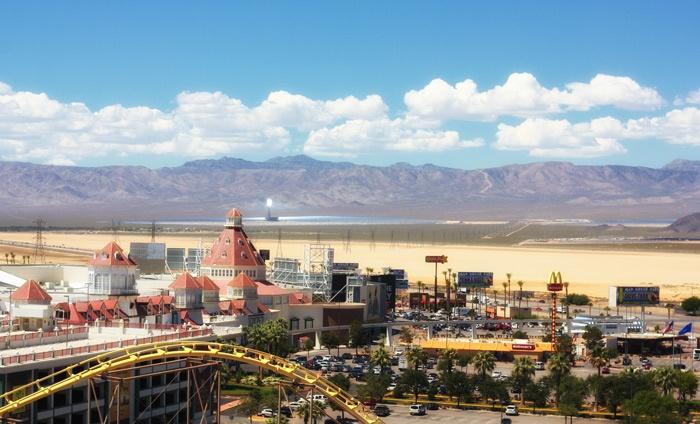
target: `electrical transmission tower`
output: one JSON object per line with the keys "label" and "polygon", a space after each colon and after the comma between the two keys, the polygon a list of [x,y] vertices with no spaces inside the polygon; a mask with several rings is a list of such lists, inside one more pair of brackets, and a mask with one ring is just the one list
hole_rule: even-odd
{"label": "electrical transmission tower", "polygon": [[156,222],[154,221],[152,221],[151,230],[151,243],[155,243],[156,233]]}
{"label": "electrical transmission tower", "polygon": [[279,258],[283,256],[282,249],[282,229],[278,227],[277,236],[277,243],[275,257]]}
{"label": "electrical transmission tower", "polygon": [[112,220],[112,235],[113,241],[118,242],[119,240],[119,227],[120,223],[117,221],[113,219]]}
{"label": "electrical transmission tower", "polygon": [[34,259],[35,263],[46,263],[45,248],[43,234],[43,230],[46,223],[42,218],[38,218],[32,222],[36,228],[35,242],[34,253]]}
{"label": "electrical transmission tower", "polygon": [[351,240],[351,230],[349,229],[348,228],[346,238],[344,242],[344,250],[346,253],[350,253],[351,251],[351,246],[350,248]]}

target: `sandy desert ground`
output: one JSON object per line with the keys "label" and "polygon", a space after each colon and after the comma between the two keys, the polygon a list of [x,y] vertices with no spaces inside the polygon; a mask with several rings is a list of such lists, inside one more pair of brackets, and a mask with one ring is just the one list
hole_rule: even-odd
{"label": "sandy desert ground", "polygon": [[[524,290],[543,291],[550,272],[556,270],[562,273],[564,280],[571,283],[570,292],[585,293],[594,297],[607,298],[609,285],[660,285],[662,298],[676,301],[691,294],[700,293],[700,255],[689,253],[676,253],[645,251],[608,251],[554,248],[445,245],[414,247],[378,243],[372,248],[368,242],[354,242],[347,247],[343,241],[329,242],[335,249],[335,262],[358,262],[362,268],[371,267],[377,270],[384,266],[406,269],[412,283],[419,280],[429,283],[433,281],[433,266],[424,262],[425,255],[448,255],[449,264],[439,267],[440,272],[448,267],[455,271],[494,271],[497,289],[501,289],[500,282],[505,280],[507,271],[513,274],[512,281],[524,280]],[[44,241],[49,245],[62,245],[79,248],[98,249],[111,240],[113,235],[106,233],[68,233],[46,232]],[[158,236],[157,241],[166,243],[168,247],[196,247],[201,242],[203,246],[208,246],[217,234],[210,232],[205,233],[163,234]],[[283,256],[303,259],[305,240],[285,240],[279,250],[277,240],[253,240],[259,249],[269,249],[273,257],[279,254]],[[84,263],[88,258],[49,252],[47,256],[48,261],[58,263]],[[119,234],[118,241],[126,250],[131,241],[151,241],[148,234]],[[27,232],[0,233],[0,240],[11,240],[33,242],[34,234]],[[21,254],[19,249],[0,245],[0,262],[4,262],[4,252],[14,250],[20,263]]]}

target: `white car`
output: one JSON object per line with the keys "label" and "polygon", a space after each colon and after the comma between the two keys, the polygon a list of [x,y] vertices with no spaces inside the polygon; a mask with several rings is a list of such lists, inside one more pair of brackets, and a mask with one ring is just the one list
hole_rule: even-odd
{"label": "white car", "polygon": [[413,416],[414,415],[425,415],[426,413],[426,408],[424,405],[420,404],[413,404],[409,406],[409,414]]}
{"label": "white car", "polygon": [[397,386],[397,384],[395,383],[390,383],[387,388],[387,391],[393,391]]}
{"label": "white car", "polygon": [[[319,402],[325,404],[327,403],[327,398],[324,396],[326,395],[318,394],[314,394],[313,397],[313,401],[315,402]],[[311,400],[311,392],[309,392],[309,393],[307,396],[307,400]]]}
{"label": "white car", "polygon": [[505,410],[505,414],[509,416],[515,416],[519,415],[517,406],[513,405],[508,405]]}
{"label": "white car", "polygon": [[262,410],[258,415],[267,418],[271,418],[276,416],[277,414],[277,412],[270,408],[266,408]]}
{"label": "white car", "polygon": [[492,378],[496,379],[500,379],[502,377],[502,373],[499,371],[493,371],[491,375]]}
{"label": "white car", "polygon": [[307,403],[304,399],[303,403],[301,400],[299,401],[290,402],[288,405],[289,407],[292,411],[296,411],[302,408],[305,403]]}

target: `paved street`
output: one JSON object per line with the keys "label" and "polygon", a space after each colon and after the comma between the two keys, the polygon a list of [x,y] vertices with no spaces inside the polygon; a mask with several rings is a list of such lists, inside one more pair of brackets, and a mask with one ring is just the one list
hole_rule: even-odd
{"label": "paved street", "polygon": [[[423,423],[441,422],[454,424],[461,423],[499,424],[501,415],[497,412],[477,411],[464,411],[448,409],[443,409],[435,411],[430,411],[424,416],[409,416],[407,406],[401,406],[393,405],[389,407],[393,413],[388,417],[383,418],[383,421],[388,424],[401,424],[410,422]],[[527,423],[536,424],[562,424],[565,418],[558,416],[549,416],[522,414],[518,416],[511,417],[513,424]],[[574,423],[612,423],[617,421],[599,419],[574,418]]]}

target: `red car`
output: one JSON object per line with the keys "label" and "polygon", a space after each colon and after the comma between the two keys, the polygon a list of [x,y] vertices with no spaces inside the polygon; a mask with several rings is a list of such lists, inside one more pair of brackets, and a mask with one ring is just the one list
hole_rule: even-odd
{"label": "red car", "polygon": [[611,372],[609,367],[605,366],[601,368],[601,373],[604,374],[610,374],[610,372]]}

